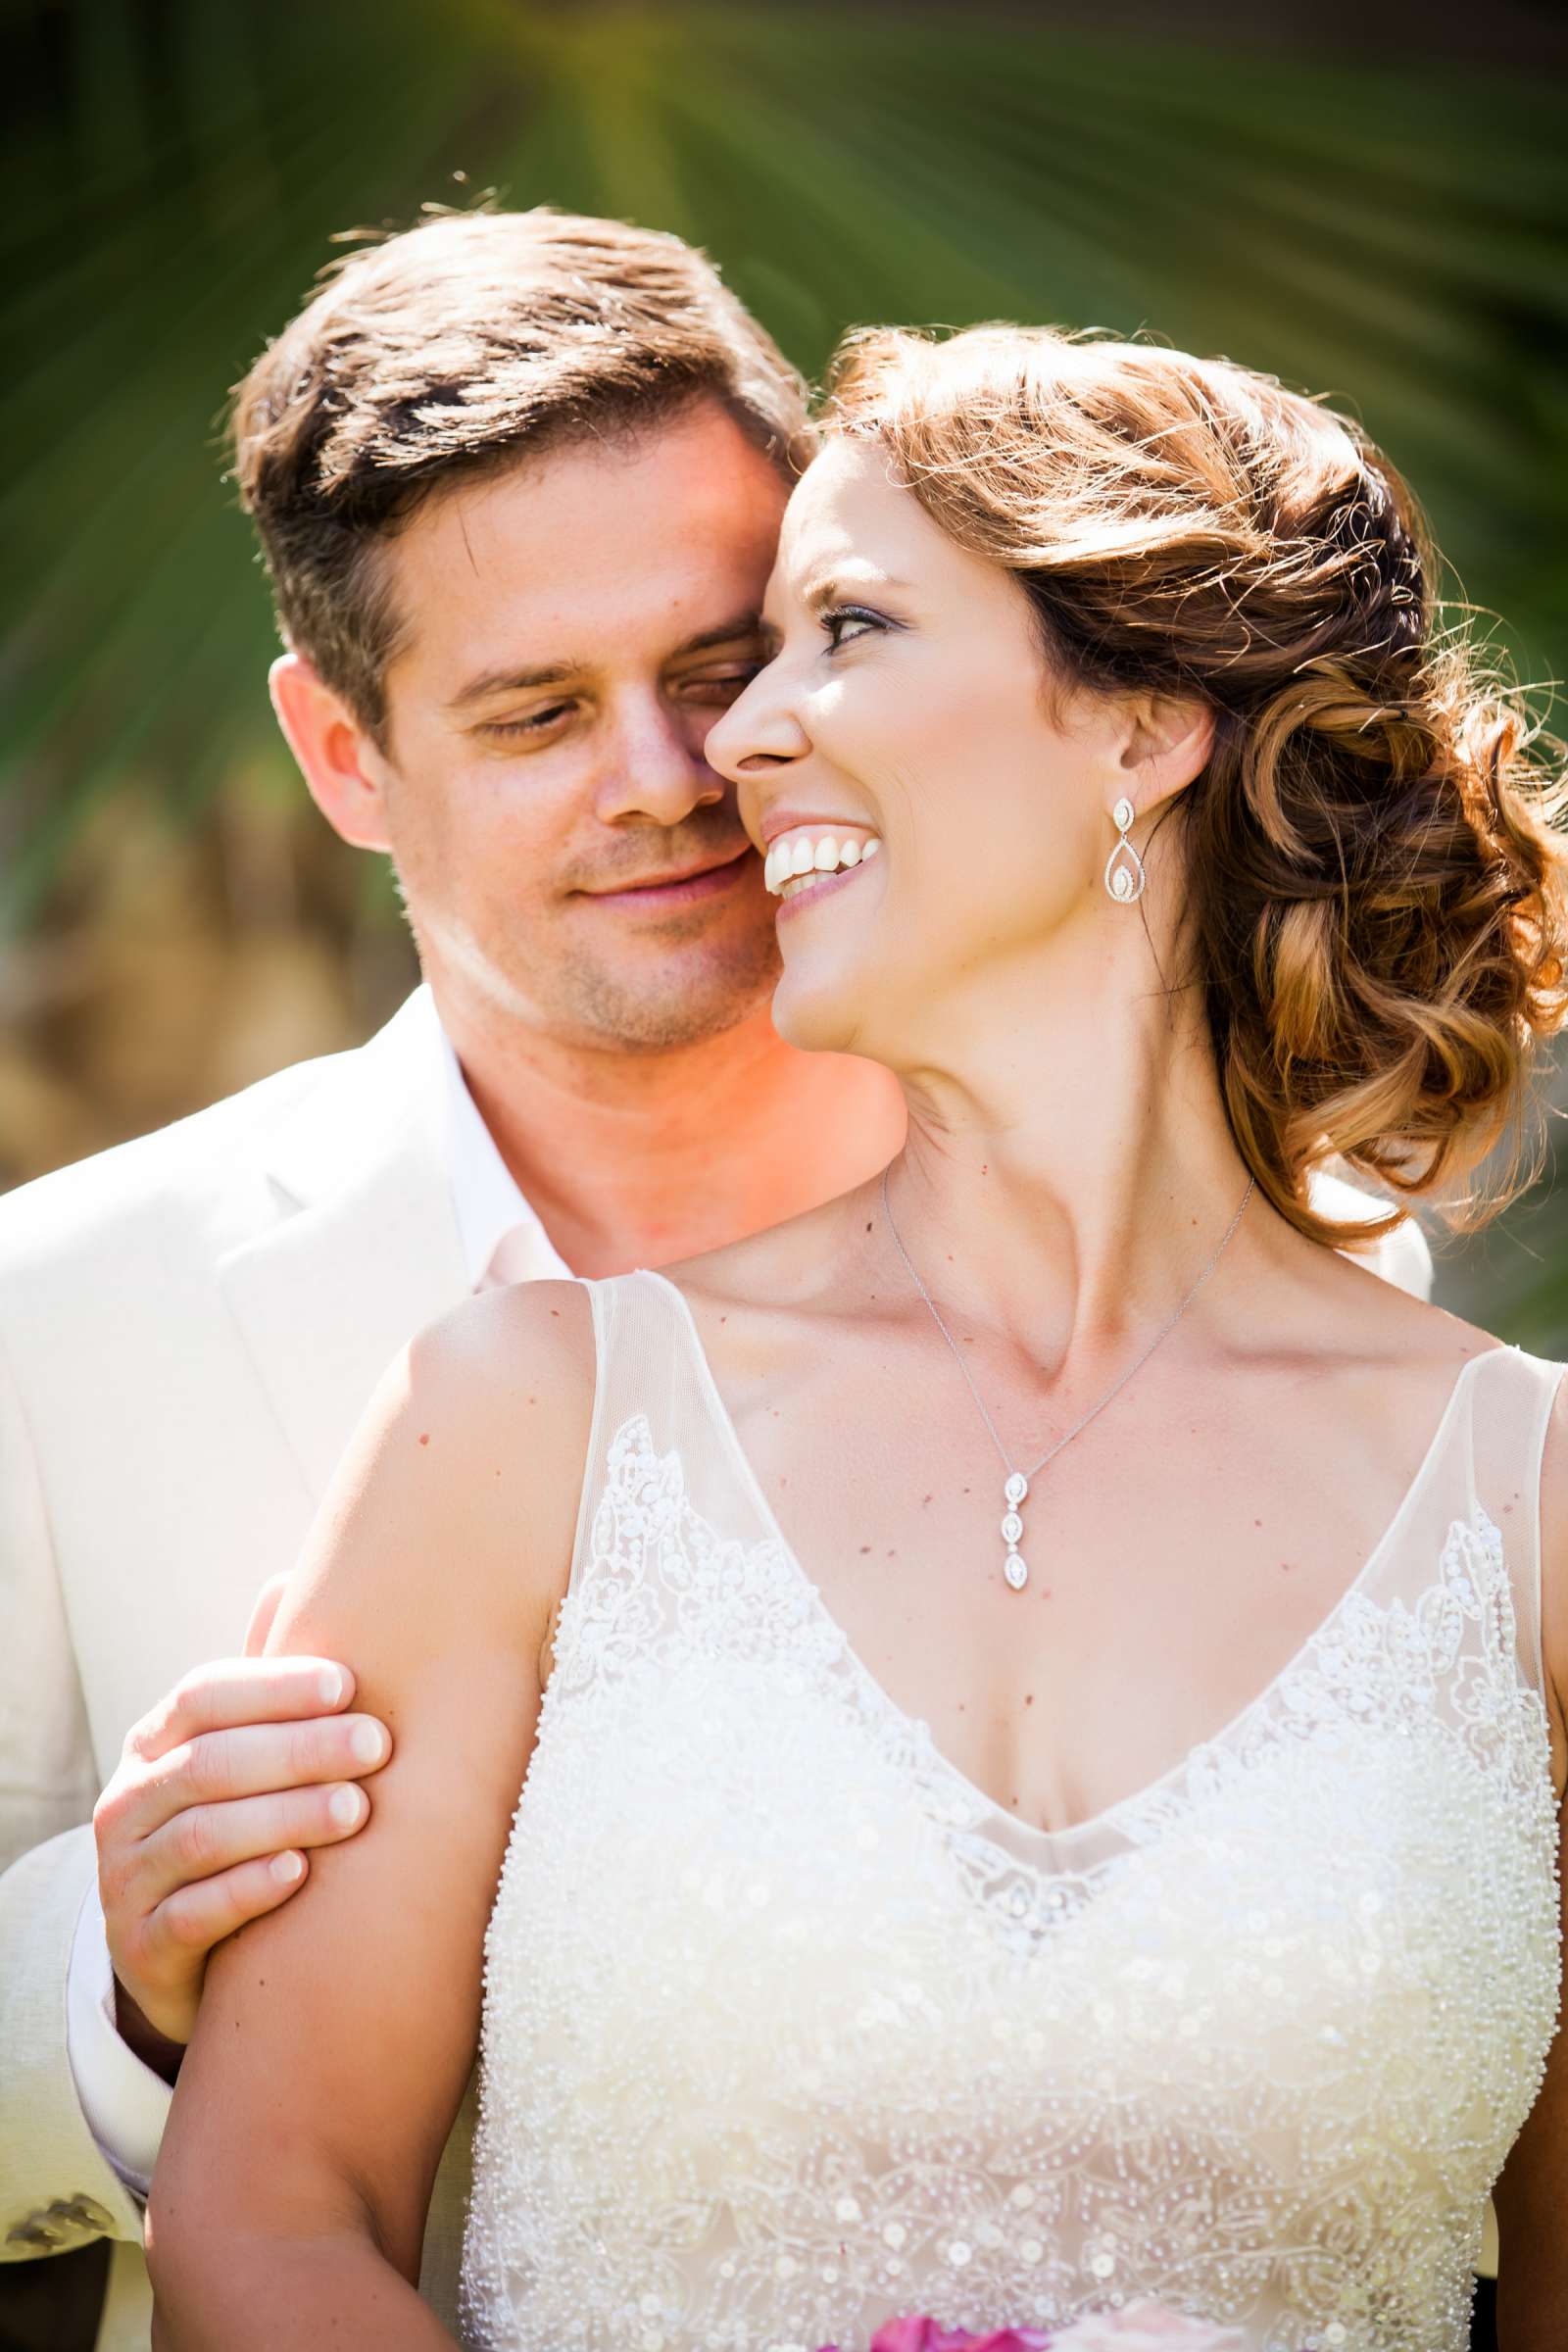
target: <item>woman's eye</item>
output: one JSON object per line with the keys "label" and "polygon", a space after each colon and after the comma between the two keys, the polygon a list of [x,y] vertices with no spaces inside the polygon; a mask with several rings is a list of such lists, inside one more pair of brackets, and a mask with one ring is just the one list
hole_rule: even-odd
{"label": "woman's eye", "polygon": [[855,642],[857,638],[885,627],[880,616],[866,610],[849,607],[827,610],[820,615],[821,625],[830,637],[830,652],[837,653],[845,645]]}

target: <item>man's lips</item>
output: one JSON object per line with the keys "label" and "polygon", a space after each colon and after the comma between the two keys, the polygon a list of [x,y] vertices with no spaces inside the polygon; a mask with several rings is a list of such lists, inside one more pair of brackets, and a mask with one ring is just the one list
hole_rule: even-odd
{"label": "man's lips", "polygon": [[730,889],[760,862],[751,843],[745,843],[725,858],[665,876],[577,893],[607,906],[637,907],[672,907],[695,903]]}

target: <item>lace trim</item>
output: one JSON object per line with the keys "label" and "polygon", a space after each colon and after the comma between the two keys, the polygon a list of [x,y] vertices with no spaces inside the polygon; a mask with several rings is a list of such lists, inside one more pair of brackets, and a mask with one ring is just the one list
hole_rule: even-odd
{"label": "lace trim", "polygon": [[[1432,1584],[1414,1601],[1373,1599],[1358,1577],[1271,1682],[1213,1737],[1196,1744],[1155,1781],[1058,1835],[1055,1857],[1037,1861],[1005,1850],[1008,1816],[935,1746],[927,1724],[906,1714],[861,1662],[791,1548],[773,1533],[749,1542],[720,1534],[689,1500],[680,1449],[658,1452],[646,1414],[628,1415],[611,1439],[582,1579],[562,1607],[555,1631],[557,1664],[545,1706],[645,1662],[653,1644],[673,1640],[746,1658],[780,1661],[783,1692],[798,1696],[806,1675],[829,1675],[890,1768],[908,1779],[978,1894],[1020,1926],[1025,1943],[1088,1898],[1098,1884],[1265,1762],[1282,1741],[1314,1745],[1350,1740],[1370,1724],[1419,1737],[1430,1725],[1440,1684],[1446,1685],[1448,1713],[1476,1762],[1523,1802],[1540,1799],[1543,1755],[1549,1785],[1549,1730],[1544,1700],[1517,1669],[1515,1609],[1500,1531],[1480,1503],[1471,1522],[1452,1520]],[[1076,1865],[1059,1853],[1090,1833],[1117,1840],[1111,1850]],[[1463,1657],[1467,1628],[1478,1636],[1473,1653]]]}

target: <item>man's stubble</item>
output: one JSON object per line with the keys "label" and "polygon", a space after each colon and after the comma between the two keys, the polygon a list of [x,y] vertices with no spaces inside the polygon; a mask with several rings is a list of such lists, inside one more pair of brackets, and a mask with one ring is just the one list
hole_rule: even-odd
{"label": "man's stubble", "polygon": [[560,1048],[649,1055],[700,1045],[733,1029],[770,1003],[782,967],[771,916],[740,936],[716,939],[706,953],[693,949],[691,917],[647,930],[646,952],[616,963],[563,942],[559,952],[525,956],[493,954],[463,919],[416,913],[399,877],[398,890],[424,974],[440,987],[444,975],[483,1002],[489,1013]]}

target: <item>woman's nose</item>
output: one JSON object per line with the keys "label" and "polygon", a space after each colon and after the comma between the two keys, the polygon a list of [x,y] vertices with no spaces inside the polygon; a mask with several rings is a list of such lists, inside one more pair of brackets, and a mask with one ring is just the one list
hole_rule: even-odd
{"label": "woman's nose", "polygon": [[810,740],[798,714],[778,662],[760,671],[710,731],[704,746],[707,762],[720,774],[734,782],[805,757],[810,749]]}

